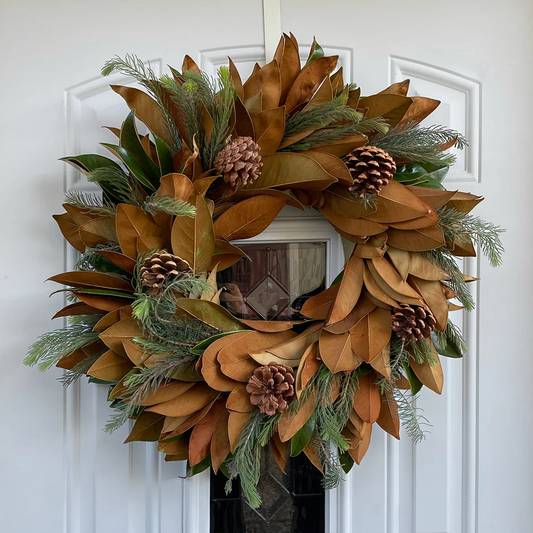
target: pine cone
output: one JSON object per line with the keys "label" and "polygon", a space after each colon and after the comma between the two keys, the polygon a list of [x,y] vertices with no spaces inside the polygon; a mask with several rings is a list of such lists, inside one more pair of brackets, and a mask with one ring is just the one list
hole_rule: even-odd
{"label": "pine cone", "polygon": [[386,186],[396,171],[396,165],[393,158],[386,152],[378,147],[370,146],[364,146],[355,149],[349,154],[344,161],[349,170],[354,182],[349,190],[359,193],[361,197],[365,194],[377,195],[380,191],[382,187]]}
{"label": "pine cone", "polygon": [[190,272],[191,270],[189,263],[175,255],[164,252],[162,253],[155,253],[146,259],[140,268],[142,284],[150,288],[149,294],[156,295],[162,291],[164,283],[175,280],[185,272]]}
{"label": "pine cone", "polygon": [[250,137],[245,137],[241,136],[226,145],[217,155],[214,160],[214,169],[223,175],[224,182],[234,186],[244,186],[249,182],[253,182],[259,177],[263,164],[259,154],[260,146]]}
{"label": "pine cone", "polygon": [[392,320],[392,329],[400,339],[406,342],[416,342],[429,337],[436,324],[435,317],[429,308],[421,306],[415,306],[414,308],[407,304],[400,304],[400,308],[394,308]]}
{"label": "pine cone", "polygon": [[259,405],[260,412],[271,416],[284,411],[295,395],[294,386],[295,378],[293,369],[282,364],[272,362],[267,365],[259,367],[255,370],[246,387],[246,391],[250,394],[250,400],[253,405]]}

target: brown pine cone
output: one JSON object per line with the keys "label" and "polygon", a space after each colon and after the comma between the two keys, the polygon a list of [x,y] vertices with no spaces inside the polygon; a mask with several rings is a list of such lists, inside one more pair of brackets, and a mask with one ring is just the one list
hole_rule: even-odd
{"label": "brown pine cone", "polygon": [[349,170],[351,175],[354,180],[354,184],[348,190],[358,193],[361,197],[367,194],[377,195],[380,191],[382,187],[386,186],[393,176],[396,171],[396,165],[393,158],[386,152],[378,147],[370,146],[364,146],[355,149],[347,155],[344,161]]}
{"label": "brown pine cone", "polygon": [[416,342],[429,337],[436,324],[435,317],[429,308],[421,306],[415,306],[414,308],[407,304],[400,304],[400,308],[394,308],[392,319],[392,329],[400,339],[406,342]]}
{"label": "brown pine cone", "polygon": [[223,175],[224,182],[233,186],[243,186],[250,182],[254,182],[259,177],[263,164],[259,155],[260,147],[251,137],[245,137],[241,136],[226,145],[216,156],[213,163],[215,170]]}
{"label": "brown pine cone", "polygon": [[142,284],[150,288],[149,294],[156,295],[163,291],[163,284],[173,281],[186,272],[190,272],[191,268],[188,262],[175,255],[164,252],[162,253],[156,253],[145,259],[140,269],[141,275],[141,280]]}
{"label": "brown pine cone", "polygon": [[259,406],[260,412],[272,416],[285,410],[295,395],[294,385],[295,377],[293,369],[282,364],[272,362],[267,365],[259,367],[255,370],[246,387],[246,391],[250,394],[250,400],[253,405]]}

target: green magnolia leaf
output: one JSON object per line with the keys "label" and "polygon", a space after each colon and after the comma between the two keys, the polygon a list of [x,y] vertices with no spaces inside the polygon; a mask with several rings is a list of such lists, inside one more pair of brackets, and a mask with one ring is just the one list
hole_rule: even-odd
{"label": "green magnolia leaf", "polygon": [[159,164],[161,177],[174,172],[174,168],[173,163],[172,154],[168,146],[161,138],[154,134],[155,143]]}
{"label": "green magnolia leaf", "polygon": [[341,282],[344,276],[344,270],[342,270],[336,277],[333,281],[331,285],[333,285],[332,286]]}
{"label": "green magnolia leaf", "polygon": [[344,453],[339,454],[339,461],[342,468],[345,473],[348,474],[352,468],[355,462],[348,452],[344,452]]}
{"label": "green magnolia leaf", "polygon": [[303,426],[291,439],[291,446],[290,455],[293,457],[299,455],[309,443],[312,437],[315,430],[316,424],[316,411],[311,416]]}
{"label": "green magnolia leaf", "polygon": [[448,357],[453,358],[462,358],[463,354],[458,346],[448,336],[446,339],[446,346],[443,347],[440,341],[438,336],[432,333],[431,338],[434,344],[436,350],[438,354]]}
{"label": "green magnolia leaf", "polygon": [[148,190],[153,192],[157,189],[158,185],[153,185],[150,179],[144,173],[127,151],[123,147],[108,143],[101,143],[101,145],[107,148],[119,158],[121,159],[128,169],[139,182]]}
{"label": "green magnolia leaf", "polygon": [[314,39],[310,52],[308,59],[305,66],[314,61],[325,56],[324,50],[323,49],[316,41],[316,39]]}
{"label": "green magnolia leaf", "polygon": [[98,378],[93,377],[89,377],[88,382],[88,383],[92,383],[105,385],[112,386],[116,385],[117,382],[114,382],[102,380]]}
{"label": "green magnolia leaf", "polygon": [[159,187],[160,170],[145,151],[142,145],[136,128],[134,110],[132,110],[127,117],[122,125],[120,136],[120,146],[125,149],[140,169],[149,179],[155,188]]}
{"label": "green magnolia leaf", "polygon": [[98,272],[109,273],[113,273],[132,279],[132,274],[129,272],[123,269],[108,259],[99,254],[94,253],[91,259],[91,263]]}
{"label": "green magnolia leaf", "polygon": [[214,335],[202,341],[189,350],[196,355],[202,355],[206,348],[218,339],[223,337],[229,335],[240,332],[240,330],[235,330],[237,331],[232,331],[224,332]]}
{"label": "green magnolia leaf", "polygon": [[411,388],[411,392],[413,396],[419,392],[423,386],[422,382],[420,381],[411,368],[408,363],[404,362],[403,361],[402,365],[404,369]]}
{"label": "green magnolia leaf", "polygon": [[130,294],[119,291],[107,289],[98,289],[80,288],[76,288],[75,291],[77,293],[97,295],[106,296],[112,296],[120,298],[135,300],[135,296],[132,294]]}
{"label": "green magnolia leaf", "polygon": [[204,458],[201,462],[193,466],[189,465],[189,461],[187,461],[187,476],[192,476],[200,473],[204,471],[210,467],[211,465],[211,457],[209,454],[208,456]]}
{"label": "green magnolia leaf", "polygon": [[203,300],[184,298],[177,298],[175,302],[177,306],[188,314],[209,325],[214,328],[224,332],[231,332],[249,330],[249,328],[236,319],[231,313],[219,305],[209,301]]}
{"label": "green magnolia leaf", "polygon": [[436,189],[444,189],[441,183],[444,179],[449,169],[449,166],[442,164],[439,165],[431,164],[410,163],[398,166],[397,170],[394,176],[395,180],[400,182],[405,185],[413,185]]}

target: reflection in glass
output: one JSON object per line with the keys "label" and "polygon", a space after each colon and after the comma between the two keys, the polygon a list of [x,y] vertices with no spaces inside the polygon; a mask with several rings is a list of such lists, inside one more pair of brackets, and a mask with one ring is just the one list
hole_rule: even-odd
{"label": "reflection in glass", "polygon": [[[246,244],[240,246],[250,259],[243,258],[232,267],[219,273],[217,279],[219,288],[224,288],[221,294],[221,303],[239,318],[262,320],[297,320],[302,318],[300,310],[307,299],[325,289],[326,273],[326,244],[319,242],[291,242],[287,243],[264,243]],[[321,483],[321,475],[303,453],[287,460],[286,474],[281,473],[268,445],[262,453],[260,482],[258,488],[262,501],[261,507],[256,510],[251,509],[242,498],[238,480],[234,480],[232,493],[226,495],[224,489],[226,478],[220,471],[218,475],[211,474],[211,533],[325,533],[325,495]]]}

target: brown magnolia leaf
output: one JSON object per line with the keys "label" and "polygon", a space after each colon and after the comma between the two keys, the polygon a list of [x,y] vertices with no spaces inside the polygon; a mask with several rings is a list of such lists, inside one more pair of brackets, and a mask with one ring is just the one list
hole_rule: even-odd
{"label": "brown magnolia leaf", "polygon": [[219,305],[209,301],[203,300],[184,298],[176,298],[176,306],[192,316],[216,329],[229,332],[248,329],[224,308]]}
{"label": "brown magnolia leaf", "polygon": [[61,317],[74,316],[85,315],[98,314],[102,314],[101,310],[92,307],[82,302],[77,302],[66,306],[56,313],[52,318],[53,319]]}
{"label": "brown magnolia leaf", "polygon": [[379,373],[384,376],[388,379],[391,379],[390,354],[390,342],[388,342],[378,355],[370,361],[370,365]]}
{"label": "brown magnolia leaf", "polygon": [[119,243],[122,253],[134,259],[140,254],[148,251],[153,246],[161,250],[169,247],[169,241],[168,236],[164,229],[159,226],[154,222],[153,217],[136,206],[125,204],[118,204],[116,212],[116,231]]}
{"label": "brown magnolia leaf", "polygon": [[321,460],[321,455],[318,449],[319,444],[312,439],[311,440],[308,445],[302,450],[312,464],[324,475],[324,471]]}
{"label": "brown magnolia leaf", "polygon": [[175,173],[164,175],[160,180],[160,185],[155,194],[157,196],[168,196],[172,198],[187,201],[194,192],[195,191],[195,187],[189,178],[183,174]]}
{"label": "brown magnolia leaf", "polygon": [[202,72],[196,63],[189,55],[185,55],[184,58],[182,66],[182,71],[185,72],[189,70],[191,70],[199,74]]}
{"label": "brown magnolia leaf", "polygon": [[412,97],[412,104],[407,111],[398,125],[409,124],[418,124],[428,116],[440,105],[441,101],[423,97]]}
{"label": "brown magnolia leaf", "polygon": [[413,103],[412,99],[406,96],[399,94],[378,94],[359,99],[358,110],[362,111],[366,109],[366,113],[365,118],[372,118],[381,117],[386,120],[390,127],[396,126],[402,119],[407,111]]}
{"label": "brown magnolia leaf", "polygon": [[367,423],[363,421],[365,428],[361,436],[361,440],[358,445],[354,449],[350,449],[349,452],[350,455],[359,466],[366,453],[369,447],[371,438],[372,430],[372,424]]}
{"label": "brown magnolia leaf", "polygon": [[411,256],[409,252],[402,250],[389,246],[387,253],[393,265],[403,281],[406,281],[408,276],[411,262]]}
{"label": "brown magnolia leaf", "polygon": [[[225,199],[232,202],[239,202],[255,196],[264,195],[285,199],[287,204],[304,211],[304,205],[294,196],[292,196],[291,191],[285,191],[274,189],[245,190],[239,189]],[[301,192],[298,188],[296,191]]]}
{"label": "brown magnolia leaf", "polygon": [[385,309],[377,308],[361,319],[361,320],[349,330],[351,341],[351,347],[361,359],[366,362],[372,361],[384,348],[390,340],[391,332],[391,312]]}
{"label": "brown magnolia leaf", "polygon": [[426,228],[434,225],[439,222],[439,218],[435,210],[431,210],[427,215],[417,218],[401,222],[394,223],[390,223],[390,227],[401,230],[413,230]]}
{"label": "brown magnolia leaf", "polygon": [[148,394],[142,398],[138,399],[135,403],[142,406],[150,406],[170,401],[185,393],[194,386],[194,383],[188,382],[178,382],[168,382],[170,383],[158,387],[155,391]]}
{"label": "brown magnolia leaf", "polygon": [[424,363],[418,363],[414,357],[409,358],[409,365],[412,369],[419,380],[427,387],[438,394],[441,394],[443,389],[444,379],[442,367],[440,361],[439,355],[434,351],[432,354],[433,361],[424,360]]}
{"label": "brown magnolia leaf", "polygon": [[445,239],[442,230],[437,224],[433,226],[416,230],[405,231],[389,228],[388,234],[389,236],[388,243],[397,248],[415,252],[432,250],[440,247],[445,244]]}
{"label": "brown magnolia leaf", "polygon": [[[306,349],[313,343],[319,339],[320,331],[323,325],[322,321],[311,325],[298,335],[295,332],[282,332],[286,334],[289,333],[292,335],[288,336],[284,340],[271,347],[266,348],[266,351],[273,356],[277,356],[281,361],[285,360],[288,366],[292,366],[289,362],[297,361],[293,366],[297,366]],[[260,354],[256,353],[252,353],[249,355],[257,361]],[[268,359],[268,354],[264,356]]]}
{"label": "brown magnolia leaf", "polygon": [[482,200],[483,202],[483,197],[478,196],[468,193],[460,192],[456,192],[453,196],[444,206],[449,209],[454,209],[460,212],[464,213],[468,213],[478,205]]}
{"label": "brown magnolia leaf", "polygon": [[202,461],[209,453],[212,438],[217,425],[223,413],[226,411],[223,399],[218,399],[203,419],[195,425],[192,431],[189,441],[189,463],[194,466]]}
{"label": "brown magnolia leaf", "polygon": [[398,412],[398,405],[392,392],[386,390],[384,393],[380,414],[377,420],[378,425],[389,434],[399,440],[400,438],[400,422]]}
{"label": "brown magnolia leaf", "polygon": [[352,254],[345,266],[343,275],[338,293],[327,319],[326,325],[330,325],[341,321],[353,310],[360,296],[363,285],[363,280],[364,260]]}
{"label": "brown magnolia leaf", "polygon": [[286,100],[287,95],[297,77],[300,72],[300,60],[298,47],[288,36],[284,34],[281,39],[274,56],[279,66],[281,82],[281,87],[280,104],[283,104]]}
{"label": "brown magnolia leaf", "polygon": [[414,193],[426,203],[435,210],[444,205],[455,195],[457,191],[453,191],[433,189],[428,188],[424,187],[412,186],[408,186],[408,189]]}
{"label": "brown magnolia leaf", "polygon": [[254,72],[243,85],[245,102],[254,96],[261,93],[261,109],[269,109],[278,107],[280,102],[281,90],[280,70],[277,62],[273,59],[272,61]]}
{"label": "brown magnolia leaf", "polygon": [[364,259],[371,259],[380,258],[384,256],[388,248],[388,244],[384,243],[377,246],[366,244],[358,244],[355,248],[353,254],[358,257]]}
{"label": "brown magnolia leaf", "polygon": [[226,402],[226,408],[232,411],[243,412],[251,412],[255,410],[256,406],[252,405],[250,401],[250,394],[246,390],[246,385],[242,384],[235,384],[234,389],[230,393]]}
{"label": "brown magnolia leaf", "polygon": [[361,236],[377,235],[387,230],[387,226],[385,225],[361,218],[350,218],[343,216],[339,216],[331,214],[332,210],[325,202],[325,207],[320,208],[319,211],[330,221],[332,225],[341,230],[352,235]]}
{"label": "brown magnolia leaf", "polygon": [[188,459],[188,445],[189,447],[188,439],[180,439],[169,442],[158,442],[158,451],[167,454],[164,460],[176,460],[175,457],[177,456],[181,458],[178,460]]}
{"label": "brown magnolia leaf", "polygon": [[323,190],[338,180],[324,169],[319,163],[309,156],[300,153],[284,152],[269,154],[262,158],[263,166],[260,177],[254,182],[248,183],[243,190],[260,189],[264,189],[277,187],[284,188],[301,188],[312,191]]}
{"label": "brown magnolia leaf", "polygon": [[117,242],[117,238],[114,219],[110,217],[101,217],[92,219],[86,222],[79,227],[79,235],[86,247],[95,247],[102,244]]}
{"label": "brown magnolia leaf", "polygon": [[285,106],[266,109],[261,112],[251,116],[256,137],[256,141],[260,148],[259,154],[262,156],[276,152],[282,140],[285,128]]}
{"label": "brown magnolia leaf", "polygon": [[441,268],[437,265],[428,260],[418,253],[413,253],[409,253],[410,258],[409,265],[409,273],[415,277],[430,281],[446,280],[449,279],[449,275]]}
{"label": "brown magnolia leaf", "polygon": [[337,64],[338,56],[329,56],[320,58],[306,65],[297,76],[288,92],[285,103],[288,113],[299,104],[309,99],[313,88],[333,72]]}
{"label": "brown magnolia leaf", "polygon": [[205,200],[201,195],[197,195],[191,202],[196,208],[196,213],[194,217],[182,216],[177,216],[172,227],[172,249],[174,254],[187,261],[195,273],[200,273],[206,271],[210,266],[215,244],[215,240],[213,229],[212,217]]}
{"label": "brown magnolia leaf", "polygon": [[337,335],[330,333],[326,330],[322,330],[320,336],[319,345],[320,355],[324,363],[333,374],[341,371],[348,372],[352,371],[361,365],[362,360],[352,351],[350,334],[347,332],[343,334]]}
{"label": "brown magnolia leaf", "polygon": [[312,91],[312,97],[306,105],[303,111],[308,111],[318,106],[332,101],[334,94],[334,89],[336,93],[336,91],[333,87],[332,83],[332,79],[339,75],[339,72],[342,78],[342,66],[331,78],[327,77],[320,83],[318,89]]}
{"label": "brown magnolia leaf", "polygon": [[201,383],[197,383],[184,393],[169,401],[158,404],[147,409],[149,411],[158,413],[166,416],[179,417],[188,415],[200,410],[216,398],[220,393],[211,389],[208,385]]}
{"label": "brown magnolia leaf", "polygon": [[323,192],[324,198],[324,203],[321,207],[321,213],[326,216],[345,217],[355,219],[362,217],[367,217],[376,210],[373,208],[367,207],[354,196],[348,189],[339,185],[334,185]]}
{"label": "brown magnolia leaf", "polygon": [[318,346],[318,342],[315,342],[307,347],[302,357],[298,368],[295,382],[296,386],[295,388],[298,400],[300,397],[301,393],[306,387],[309,382],[318,369],[320,365]]}
{"label": "brown magnolia leaf", "polygon": [[104,257],[116,265],[128,272],[133,274],[136,264],[135,260],[121,253],[107,250],[95,250],[95,252]]}
{"label": "brown magnolia leaf", "polygon": [[231,452],[234,452],[236,446],[244,429],[246,426],[250,417],[249,413],[243,413],[232,411],[229,413],[228,426],[228,432],[230,447]]}
{"label": "brown magnolia leaf", "polygon": [[332,87],[332,90],[336,92],[341,91],[344,87],[343,71],[343,67],[341,66],[335,73],[330,76],[330,83]]}
{"label": "brown magnolia leaf", "polygon": [[135,366],[129,360],[124,358],[111,350],[109,350],[100,357],[91,367],[87,372],[88,375],[106,381],[113,382],[117,382]]}
{"label": "brown magnolia leaf", "polygon": [[54,219],[58,225],[60,230],[67,242],[77,250],[82,253],[85,251],[85,246],[80,237],[79,232],[79,225],[75,223],[71,216],[67,213],[64,213],[60,215],[53,215]]}
{"label": "brown magnolia leaf", "polygon": [[110,85],[111,89],[123,97],[130,109],[135,111],[135,116],[143,122],[148,128],[153,133],[165,141],[166,144],[171,145],[172,141],[162,115],[161,110],[157,102],[146,93],[136,88],[124,86]]}
{"label": "brown magnolia leaf", "polygon": [[341,334],[346,332],[360,321],[363,317],[367,315],[377,307],[363,292],[358,300],[355,306],[346,318],[339,322],[324,327],[324,329],[333,334]]}
{"label": "brown magnolia leaf", "polygon": [[154,413],[142,412],[138,417],[129,435],[124,443],[139,441],[153,442],[158,440],[160,437],[165,417]]}
{"label": "brown magnolia leaf", "polygon": [[223,239],[215,239],[215,247],[214,254],[212,257],[209,269],[210,271],[216,264],[219,271],[221,271],[233,265],[243,257],[247,255],[239,248]]}
{"label": "brown magnolia leaf", "polygon": [[452,254],[459,257],[476,257],[476,250],[473,244],[471,237],[465,234],[461,237],[465,240],[463,242],[458,239],[451,245],[447,246],[449,247]]}
{"label": "brown magnolia leaf", "polygon": [[440,281],[429,281],[411,276],[410,281],[422,296],[427,305],[431,310],[437,323],[436,326],[437,329],[444,332],[447,326],[448,316],[448,304],[442,288]]}
{"label": "brown magnolia leaf", "polygon": [[395,83],[383,90],[377,94],[394,94],[398,95],[407,96],[408,91],[410,83],[409,79],[405,80]]}
{"label": "brown magnolia leaf", "polygon": [[225,409],[220,416],[216,426],[211,441],[210,451],[213,471],[216,474],[222,464],[230,453],[230,444],[228,432],[229,412]]}
{"label": "brown magnolia leaf", "polygon": [[169,439],[183,434],[189,430],[197,424],[201,420],[206,416],[215,403],[216,398],[211,401],[205,406],[199,410],[189,415],[186,415],[182,417],[171,417],[174,418],[178,418],[183,419],[182,425],[180,425],[165,437]]}
{"label": "brown magnolia leaf", "polygon": [[127,305],[132,299],[124,299],[116,297],[101,296],[97,295],[80,293],[76,291],[71,291],[74,296],[86,304],[90,306],[101,310],[106,312],[110,312],[121,308]]}
{"label": "brown magnolia leaf", "polygon": [[[61,205],[67,212],[75,223],[79,226],[88,221],[94,218],[100,217],[86,208],[78,207],[69,203],[65,203]],[[77,166],[75,166],[76,169],[81,171],[84,170]],[[83,173],[88,175],[88,169]]]}
{"label": "brown magnolia leaf", "polygon": [[103,331],[120,320],[120,309],[115,310],[110,312],[106,314],[97,322],[93,328],[93,331],[97,331],[99,332]]}
{"label": "brown magnolia leaf", "polygon": [[56,367],[61,368],[66,370],[70,370],[76,366],[79,362],[83,361],[89,357],[84,351],[80,348],[71,353],[67,356],[62,358],[56,363]]}
{"label": "brown magnolia leaf", "polygon": [[310,318],[324,320],[327,316],[332,305],[336,298],[340,288],[340,284],[335,284],[318,294],[308,299],[302,307],[301,314]]}
{"label": "brown magnolia leaf", "polygon": [[398,293],[409,298],[418,299],[420,295],[405,281],[402,278],[396,269],[384,258],[375,258],[367,263],[371,272],[374,273],[374,269],[389,287]]}
{"label": "brown magnolia leaf", "polygon": [[[309,395],[305,401],[298,406],[296,411],[293,411],[294,407],[285,411],[281,417],[278,424],[278,429],[279,437],[282,442],[285,442],[292,438],[303,426],[311,416],[315,409],[316,397],[316,392]],[[294,403],[299,400],[293,400]]]}
{"label": "brown magnolia leaf", "polygon": [[90,271],[74,271],[67,272],[50,277],[49,280],[72,287],[81,288],[91,288],[115,290],[130,293],[135,292],[130,282],[115,275]]}
{"label": "brown magnolia leaf", "polygon": [[431,209],[409,189],[397,181],[391,180],[386,186],[382,188],[377,198],[376,205],[376,211],[369,215],[365,216],[366,219],[381,223],[396,223],[421,217],[428,214]]}
{"label": "brown magnolia leaf", "polygon": [[190,418],[190,415],[183,417],[165,417],[162,433],[165,434],[169,433],[175,430],[187,420]]}
{"label": "brown magnolia leaf", "polygon": [[142,337],[142,330],[136,319],[132,318],[127,318],[112,325],[99,335],[100,339],[112,350],[126,358],[127,356],[123,346],[123,340],[131,339],[134,337]]}
{"label": "brown magnolia leaf", "polygon": [[143,348],[132,341],[132,339],[123,339],[122,343],[125,353],[135,366],[140,367],[144,366],[144,360],[148,358],[148,354],[145,353]]}
{"label": "brown magnolia leaf", "polygon": [[340,158],[345,156],[355,149],[368,143],[368,138],[362,134],[357,134],[352,136],[342,138],[341,140],[335,141],[329,144],[319,146],[315,148],[316,151],[325,152]]}
{"label": "brown magnolia leaf", "polygon": [[229,62],[229,71],[230,77],[233,83],[237,95],[241,100],[244,99],[244,92],[243,87],[242,80],[237,68],[231,58],[228,58]]}
{"label": "brown magnolia leaf", "polygon": [[[373,278],[380,290],[388,296],[390,300],[384,303],[391,305],[390,301],[393,301],[405,303],[412,305],[423,305],[422,298],[419,296],[415,298],[405,295],[406,289],[401,293],[398,292],[391,287],[388,282],[383,279],[377,271],[374,265],[371,261],[368,261],[366,265],[368,268],[367,278],[364,277],[365,285],[371,294],[373,294],[369,288],[373,285],[369,278]],[[371,290],[375,290],[373,286]],[[397,307],[396,303],[393,307]],[[402,290],[404,287],[402,284]]]}
{"label": "brown magnolia leaf", "polygon": [[252,197],[242,201],[225,211],[216,221],[214,225],[215,236],[219,239],[234,240],[251,238],[263,232],[271,223],[286,203],[285,199],[267,195],[261,195]]}
{"label": "brown magnolia leaf", "polygon": [[299,321],[279,321],[257,320],[252,320],[240,319],[241,322],[249,327],[258,331],[269,333],[284,331],[291,329],[296,324],[302,323]]}
{"label": "brown magnolia leaf", "polygon": [[286,462],[289,442],[282,443],[279,438],[278,434],[275,432],[270,441],[272,453],[281,471],[286,475]]}
{"label": "brown magnolia leaf", "polygon": [[343,161],[334,155],[329,153],[312,150],[308,150],[303,153],[317,162],[330,174],[335,177],[340,185],[348,187],[353,185],[353,179],[350,172]]}
{"label": "brown magnolia leaf", "polygon": [[374,371],[364,376],[359,377],[358,386],[354,397],[353,408],[362,420],[368,423],[372,423],[376,422],[379,416],[381,408],[381,394],[378,386],[374,384],[375,378]]}
{"label": "brown magnolia leaf", "polygon": [[233,341],[233,336],[243,336],[245,332],[232,335],[225,336],[218,339],[208,346],[202,355],[201,360],[201,374],[210,387],[216,390],[223,391],[232,391],[235,386],[235,381],[224,375],[220,369],[220,365],[217,360],[217,355],[222,348]]}

